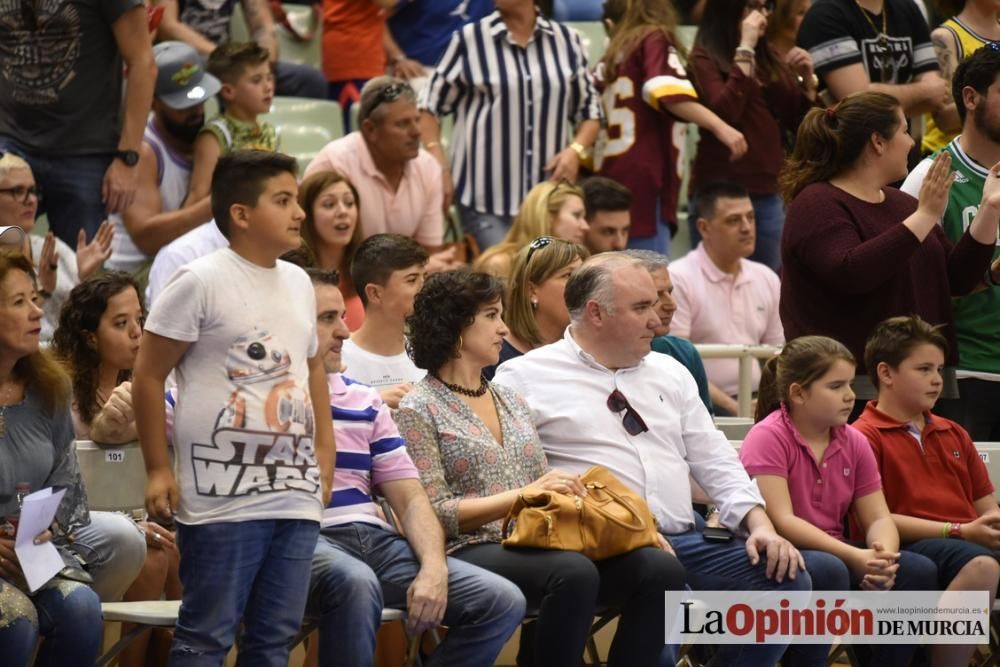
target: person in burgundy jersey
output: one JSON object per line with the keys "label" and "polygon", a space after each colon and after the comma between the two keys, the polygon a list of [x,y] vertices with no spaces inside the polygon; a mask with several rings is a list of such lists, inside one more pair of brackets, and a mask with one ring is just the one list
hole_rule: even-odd
{"label": "person in burgundy jersey", "polygon": [[697,93],[688,79],[673,37],[677,17],[671,4],[652,0],[606,0],[603,17],[611,39],[603,61],[603,101],[608,122],[599,137],[595,157],[595,169],[599,174],[616,180],[629,188],[634,196],[631,212],[630,248],[649,249],[668,255],[670,234],[676,229],[678,200],[686,139],[686,123],[691,122],[710,132],[729,149],[731,159],[738,159],[746,152],[747,144],[743,135],[698,101]]}

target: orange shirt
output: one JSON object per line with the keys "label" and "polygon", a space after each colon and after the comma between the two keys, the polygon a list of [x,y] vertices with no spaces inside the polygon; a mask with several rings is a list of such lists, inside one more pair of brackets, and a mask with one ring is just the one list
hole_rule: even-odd
{"label": "orange shirt", "polygon": [[329,82],[356,79],[368,79],[385,74],[386,60],[382,40],[387,15],[371,0],[323,0],[322,5],[323,32],[322,37],[322,63],[324,75]]}

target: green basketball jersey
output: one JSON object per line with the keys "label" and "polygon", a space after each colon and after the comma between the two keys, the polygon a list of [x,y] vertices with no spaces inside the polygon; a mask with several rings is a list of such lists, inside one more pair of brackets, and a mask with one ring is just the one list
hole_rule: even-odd
{"label": "green basketball jersey", "polygon": [[[956,331],[960,355],[959,368],[963,370],[994,373],[1000,373],[1000,288],[991,287],[983,291],[953,300]],[[950,191],[948,206],[942,220],[943,230],[950,241],[955,244],[971,224],[977,212],[988,170],[971,159],[959,145],[959,138],[954,138],[945,148],[952,156],[952,168],[957,174]],[[999,255],[995,249],[994,258]]]}

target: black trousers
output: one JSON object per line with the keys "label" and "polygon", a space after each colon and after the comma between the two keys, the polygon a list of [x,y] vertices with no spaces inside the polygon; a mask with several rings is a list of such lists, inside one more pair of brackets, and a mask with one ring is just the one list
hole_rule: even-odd
{"label": "black trousers", "polygon": [[505,577],[517,585],[525,596],[529,613],[536,610],[537,618],[532,631],[523,632],[517,660],[520,667],[579,667],[592,621],[598,609],[611,608],[621,613],[616,634],[609,653],[608,667],[657,667],[665,642],[664,595],[665,590],[681,590],[684,586],[684,568],[674,556],[658,548],[648,547],[612,558],[595,562],[576,552],[535,549],[508,549],[498,544],[480,544],[465,547],[450,555]]}

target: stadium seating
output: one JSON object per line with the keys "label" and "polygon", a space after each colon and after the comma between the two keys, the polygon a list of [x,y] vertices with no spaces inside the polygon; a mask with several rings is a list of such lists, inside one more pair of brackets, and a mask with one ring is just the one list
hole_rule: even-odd
{"label": "stadium seating", "polygon": [[297,158],[301,171],[328,142],[343,136],[343,120],[340,105],[333,101],[288,97],[274,97],[270,113],[260,117],[261,120],[271,123],[277,131],[280,151]]}
{"label": "stadium seating", "polygon": [[606,33],[602,24],[598,21],[584,21],[582,22],[567,22],[566,25],[580,34],[583,43],[583,47],[587,50],[589,65],[594,66],[603,56],[607,40]]}
{"label": "stadium seating", "polygon": [[[283,8],[287,14],[289,22],[300,35],[312,35],[308,41],[302,41],[288,31],[286,27],[280,24],[276,25],[276,34],[280,59],[290,63],[311,65],[317,67],[321,67],[321,27],[311,5],[283,4]],[[233,41],[250,41],[241,3],[236,3],[230,26],[230,36]]]}
{"label": "stadium seating", "polygon": [[994,496],[1000,500],[1000,442],[977,442],[975,445],[980,456],[987,468],[991,480],[998,488]]}
{"label": "stadium seating", "polygon": [[81,474],[87,492],[89,509],[101,511],[119,511],[131,513],[144,507],[146,475],[142,451],[137,441],[122,446],[104,447],[87,440],[77,440],[75,446]]}

